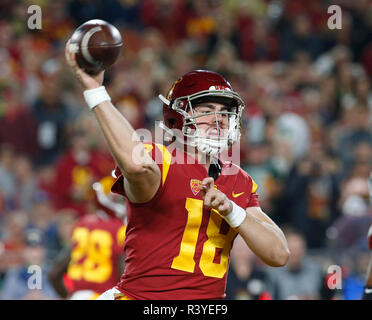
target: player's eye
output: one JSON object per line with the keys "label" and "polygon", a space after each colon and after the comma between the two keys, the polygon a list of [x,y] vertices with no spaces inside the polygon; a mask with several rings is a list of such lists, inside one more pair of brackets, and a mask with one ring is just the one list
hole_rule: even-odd
{"label": "player's eye", "polygon": [[199,114],[207,114],[211,112],[211,110],[207,108],[200,108],[195,111]]}

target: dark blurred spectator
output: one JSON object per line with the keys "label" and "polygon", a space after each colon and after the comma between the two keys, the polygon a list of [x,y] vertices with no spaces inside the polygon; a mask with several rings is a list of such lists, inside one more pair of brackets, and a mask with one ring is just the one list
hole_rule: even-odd
{"label": "dark blurred spectator", "polygon": [[362,53],[362,58],[361,62],[362,62],[364,67],[366,71],[369,76],[372,76],[372,43],[369,43],[364,49]]}
{"label": "dark blurred spectator", "polygon": [[54,183],[54,194],[52,197],[54,204],[58,210],[66,208],[74,209],[83,214],[88,211],[89,202],[93,197],[91,186],[94,181],[98,180],[114,169],[114,164],[112,158],[107,154],[98,149],[93,149],[89,144],[87,133],[79,131],[74,133],[70,141],[70,147],[59,159],[56,165],[56,173]]}
{"label": "dark blurred spectator", "polygon": [[0,117],[0,144],[8,144],[12,146],[16,152],[20,152],[33,158],[37,155],[38,151],[37,132],[37,123],[30,111],[21,101],[20,88],[13,90],[9,89],[2,93],[6,101],[3,105],[2,115]]}
{"label": "dark blurred spectator", "polygon": [[357,78],[354,93],[357,106],[358,105],[363,105],[368,107],[369,111],[371,111],[372,109],[372,98],[371,85],[368,76],[364,75],[362,76]]}
{"label": "dark blurred spectator", "polygon": [[115,105],[120,112],[121,113],[125,116],[132,125],[134,129],[138,129],[143,128],[144,124],[144,114],[142,106],[140,104],[139,98],[134,94],[128,94],[124,95],[117,99]]}
{"label": "dark blurred spectator", "polygon": [[36,230],[41,236],[42,245],[45,249],[49,248],[55,239],[56,235],[52,232],[49,231],[54,227],[54,222],[56,218],[55,211],[52,205],[49,201],[47,197],[43,193],[39,193],[36,198],[33,206],[29,213],[29,222],[27,226],[26,225],[26,230]]}
{"label": "dark blurred spectator", "polygon": [[93,2],[88,0],[70,0],[67,5],[68,9],[68,15],[73,18],[76,24],[75,28],[76,27],[89,20],[94,19],[103,19],[102,1],[97,1]]}
{"label": "dark blurred spectator", "polygon": [[363,216],[368,214],[367,210],[369,205],[369,192],[368,187],[367,180],[371,171],[372,165],[371,161],[366,163],[357,163],[353,168],[348,178],[343,181],[341,185],[342,191],[340,201],[340,205],[343,215],[348,216]]}
{"label": "dark blurred spectator", "polygon": [[[338,219],[328,228],[327,233],[328,240],[327,247],[338,251],[344,251],[365,250],[367,246],[365,239],[369,227],[372,223],[372,212],[370,208],[368,211],[365,211],[365,215],[359,216],[347,215],[343,215]],[[360,209],[360,204],[353,203],[355,213],[357,213]]]}
{"label": "dark blurred spectator", "polygon": [[5,272],[8,268],[12,268],[17,267],[23,263],[23,249],[25,245],[25,236],[24,232],[29,220],[27,214],[23,211],[10,211],[6,216],[4,225],[3,236],[0,242],[1,249],[0,252],[0,272]]}
{"label": "dark blurred spectator", "polygon": [[309,248],[321,248],[325,246],[326,234],[326,230],[340,214],[338,208],[339,190],[337,176],[337,168],[332,157],[326,154],[321,144],[317,143],[312,145],[308,154],[293,167],[285,183],[285,201],[289,217],[288,222],[305,235]]}
{"label": "dark blurred spectator", "polygon": [[54,60],[48,60],[44,65],[44,76],[42,79],[42,91],[40,99],[38,99],[32,107],[33,115],[34,118],[37,122],[37,134],[38,144],[40,151],[35,162],[39,165],[46,165],[56,161],[56,160],[63,150],[66,136],[66,127],[69,117],[67,110],[67,106],[61,101],[61,86],[60,86],[58,73],[59,67],[58,62]]}
{"label": "dark blurred spectator", "polygon": [[[329,240],[327,247],[338,250],[367,250],[367,244],[364,239],[372,222],[372,208],[370,202],[370,195],[367,180],[371,171],[371,162],[369,161],[366,163],[357,163],[351,172],[348,178],[341,182],[341,193],[339,201],[340,212],[343,214],[328,228],[327,233]],[[370,154],[368,153],[368,159]]]}
{"label": "dark blurred spectator", "polygon": [[43,166],[36,169],[37,181],[37,187],[40,192],[39,194],[45,195],[46,198],[51,200],[52,201],[53,201],[53,197],[55,193],[55,182],[54,184],[55,178],[55,169],[53,165],[48,165],[50,166]]}
{"label": "dark blurred spectator", "polygon": [[288,247],[291,253],[289,260],[286,266],[282,268],[268,268],[267,275],[268,285],[269,291],[273,297],[273,299],[286,300],[312,300],[320,298],[320,289],[322,285],[323,276],[320,267],[307,256],[307,246],[305,238],[299,232],[286,230],[285,235],[288,243]]}
{"label": "dark blurred spectator", "polygon": [[15,201],[18,207],[26,210],[30,210],[34,203],[36,195],[39,191],[37,185],[37,180],[31,160],[27,157],[23,156],[19,156],[15,159],[14,166],[14,175],[16,183],[17,193],[14,195],[16,200]]}
{"label": "dark blurred spectator", "polygon": [[45,238],[47,241],[45,245],[47,251],[46,260],[48,265],[52,263],[59,253],[69,248],[71,244],[71,237],[72,229],[77,219],[78,213],[74,210],[68,209],[64,209],[57,212],[54,217],[53,221],[45,232]]}
{"label": "dark blurred spectator", "polygon": [[303,118],[297,114],[293,112],[282,112],[275,121],[276,130],[277,128],[275,138],[277,143],[283,147],[288,147],[287,151],[289,151],[288,158],[291,162],[296,160],[300,158],[306,154],[309,149],[311,139],[309,130],[309,126]]}
{"label": "dark blurred spectator", "polygon": [[225,42],[220,44],[216,46],[214,54],[210,57],[206,64],[207,68],[214,70],[219,73],[225,76],[230,78],[238,73],[242,67],[237,57],[236,49],[229,43]]}
{"label": "dark blurred spectator", "polygon": [[264,212],[267,212],[272,218],[276,219],[276,218],[280,219],[282,217],[276,217],[275,207],[276,201],[283,191],[283,183],[276,168],[272,162],[270,145],[265,142],[261,144],[252,144],[246,148],[248,148],[248,153],[245,164],[243,162],[242,167],[253,179],[259,187],[260,205]]}
{"label": "dark blurred spectator", "polygon": [[187,34],[187,25],[190,19],[196,16],[195,5],[201,1],[183,0],[162,0],[158,1],[150,0],[143,0],[141,4],[141,11],[140,13],[141,19],[145,27],[152,27],[160,30],[169,44],[172,44],[180,39],[184,38]]}
{"label": "dark blurred spectator", "polygon": [[337,140],[336,150],[340,158],[348,169],[348,164],[353,161],[354,149],[359,143],[364,142],[369,145],[372,145],[372,133],[370,129],[369,119],[368,114],[368,109],[364,107],[356,107],[349,110],[345,110],[344,115],[344,121],[345,125],[344,129],[339,133],[339,137]]}
{"label": "dark blurred spectator", "polygon": [[239,236],[234,241],[234,245],[231,254],[231,262],[227,280],[226,295],[227,300],[266,300],[272,298],[266,290],[264,266],[262,263],[258,262],[255,256],[245,244],[243,239]]}
{"label": "dark blurred spectator", "polygon": [[[1,294],[1,298],[6,300],[13,299],[34,300],[55,299],[58,297],[48,280],[47,271],[44,266],[45,256],[45,249],[42,244],[42,235],[36,230],[29,230],[26,235],[26,246],[24,249],[24,263],[20,266],[16,268],[12,268],[7,271],[4,280]],[[37,268],[38,272],[33,269],[29,269],[29,267]]]}
{"label": "dark blurred spectator", "polygon": [[217,48],[227,44],[233,46],[236,51],[239,52],[239,40],[241,33],[238,32],[239,29],[238,22],[229,12],[225,10],[224,11],[222,6],[216,17],[216,26],[214,30],[209,34],[206,54],[210,55],[214,54]]}
{"label": "dark blurred spectator", "polygon": [[47,39],[49,44],[54,46],[58,46],[58,41],[64,41],[66,33],[69,32],[72,22],[73,22],[70,15],[69,16],[65,0],[55,0],[53,1],[47,1],[42,8],[43,12],[43,26],[42,24],[43,32],[43,36]]}
{"label": "dark blurred spectator", "polygon": [[[363,290],[365,281],[365,277],[366,271],[368,267],[369,261],[369,251],[354,250],[350,255],[351,259],[348,260],[348,264],[343,266],[343,271],[342,288],[343,296],[344,300],[361,300],[363,294]],[[364,237],[365,240],[365,234]]]}
{"label": "dark blurred spectator", "polygon": [[363,179],[368,177],[368,172],[372,170],[372,145],[366,141],[361,140],[361,142],[357,142],[351,146],[350,152],[344,160],[343,178],[348,179],[353,176],[358,176]]}
{"label": "dark blurred spectator", "polygon": [[280,59],[288,62],[292,60],[296,52],[300,51],[304,51],[308,53],[311,57],[313,59],[317,58],[322,51],[322,42],[318,35],[312,32],[312,28],[311,23],[309,17],[305,14],[294,16],[289,25],[286,29],[280,31]]}
{"label": "dark blurred spectator", "polygon": [[102,4],[103,14],[104,20],[109,21],[117,26],[127,29],[128,28],[141,30],[143,28],[143,24],[140,18],[140,13],[141,5],[142,1],[136,0],[101,0]]}
{"label": "dark blurred spectator", "polygon": [[3,214],[10,208],[14,208],[16,206],[13,202],[13,198],[15,193],[16,187],[15,177],[14,175],[13,168],[15,157],[13,148],[12,148],[4,144],[0,146],[0,213]]}
{"label": "dark blurred spectator", "polygon": [[245,28],[240,34],[240,53],[242,60],[251,61],[256,61],[267,60],[272,61],[276,60],[279,56],[279,49],[278,36],[276,32],[273,28],[270,28],[269,21],[265,18],[259,17],[255,19],[251,29]]}
{"label": "dark blurred spectator", "polygon": [[361,58],[363,53],[363,49],[371,42],[371,25],[368,16],[370,13],[371,8],[370,3],[360,0],[358,1],[351,1],[349,5],[350,5],[350,14],[352,18],[352,34],[350,46],[353,52],[355,61],[359,61]]}

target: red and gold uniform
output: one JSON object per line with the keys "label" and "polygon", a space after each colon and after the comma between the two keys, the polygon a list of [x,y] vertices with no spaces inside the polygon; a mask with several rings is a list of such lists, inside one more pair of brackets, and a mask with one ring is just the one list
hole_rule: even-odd
{"label": "red and gold uniform", "polygon": [[118,259],[122,258],[124,244],[126,227],[121,219],[107,215],[91,214],[82,217],[73,229],[72,238],[73,246],[71,254],[71,259],[66,273],[70,283],[70,294],[72,295],[77,292],[89,290],[95,293],[91,298],[96,298],[99,294],[116,285],[119,277],[119,272],[117,268],[119,264]]}
{"label": "red and gold uniform", "polygon": [[[142,204],[127,203],[127,225],[125,249],[126,266],[120,282],[116,287],[126,296],[133,299],[161,300],[166,299],[221,299],[225,297],[226,278],[228,270],[230,251],[237,232],[228,225],[219,214],[203,207],[203,197],[198,184],[209,175],[204,166],[179,150],[173,150],[171,154],[163,145],[153,143],[144,145],[161,169],[161,184],[152,200]],[[221,174],[215,181],[215,188],[225,193],[227,197],[243,208],[259,206],[256,190],[257,186],[247,173],[231,163],[221,163]],[[113,192],[125,195],[123,184],[123,177],[117,168],[116,172],[118,177],[112,188]],[[235,169],[236,173],[231,175],[231,169]]]}

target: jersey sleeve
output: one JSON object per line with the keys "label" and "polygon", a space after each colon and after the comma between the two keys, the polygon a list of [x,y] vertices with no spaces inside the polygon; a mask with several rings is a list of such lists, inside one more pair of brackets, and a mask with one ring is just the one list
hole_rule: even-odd
{"label": "jersey sleeve", "polygon": [[257,192],[258,186],[255,182],[251,177],[249,177],[250,183],[250,195],[247,199],[247,208],[250,207],[260,207],[258,196]]}
{"label": "jersey sleeve", "polygon": [[[172,157],[170,153],[164,145],[151,142],[142,142],[146,150],[151,157],[158,166],[161,172],[161,183],[158,192],[164,186],[170,167]],[[111,192],[126,196],[124,188],[124,178],[119,168],[120,167],[116,167],[113,173],[115,179],[116,179],[111,189]]]}

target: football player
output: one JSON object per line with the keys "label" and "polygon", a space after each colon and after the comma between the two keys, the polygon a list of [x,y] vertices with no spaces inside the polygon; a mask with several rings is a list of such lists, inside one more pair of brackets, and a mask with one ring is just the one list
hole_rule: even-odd
{"label": "football player", "polygon": [[124,260],[123,251],[126,227],[125,222],[125,217],[126,209],[125,205],[120,203],[111,192],[111,187],[115,179],[108,176],[93,184],[93,188],[95,192],[95,212],[92,214],[86,214],[79,219],[72,230],[72,248],[63,252],[54,262],[49,274],[49,278],[55,289],[62,298],[67,298],[73,300],[88,300],[95,299],[102,293],[111,288],[118,282],[124,266]]}
{"label": "football player", "polygon": [[[371,256],[368,268],[366,275],[366,280],[363,293],[362,300],[372,300],[372,256]],[[372,250],[372,225],[371,225],[368,232],[367,236],[368,244],[369,249]],[[369,177],[368,182],[369,191],[370,199],[370,204],[372,204],[372,172]]]}
{"label": "football player", "polygon": [[118,167],[116,171],[117,178],[111,190],[127,198],[127,228],[125,248],[126,264],[124,272],[118,285],[101,295],[98,299],[160,299],[224,299],[230,252],[235,236],[239,233],[253,252],[268,265],[277,267],[285,265],[290,255],[283,232],[259,207],[257,186],[248,174],[233,164],[220,161],[218,155],[240,139],[240,121],[245,103],[220,74],[205,70],[197,70],[189,72],[176,81],[166,97],[160,96],[164,104],[164,128],[169,132],[181,133],[185,143],[181,149],[168,150],[163,144],[142,143],[130,123],[113,105],[103,83],[104,72],[92,77],[77,66],[74,53],[69,51],[69,41],[66,46],[66,59],[85,90],[83,94],[88,105],[96,117]]}

